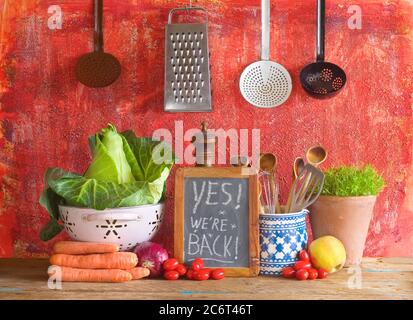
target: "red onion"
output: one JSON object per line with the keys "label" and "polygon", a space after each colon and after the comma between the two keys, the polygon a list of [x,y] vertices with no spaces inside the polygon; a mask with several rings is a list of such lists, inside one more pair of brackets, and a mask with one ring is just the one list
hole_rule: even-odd
{"label": "red onion", "polygon": [[159,244],[151,242],[143,242],[135,247],[134,251],[138,257],[138,266],[145,267],[150,269],[150,277],[159,277],[162,272],[162,266],[163,262],[169,258],[167,250],[165,249]]}

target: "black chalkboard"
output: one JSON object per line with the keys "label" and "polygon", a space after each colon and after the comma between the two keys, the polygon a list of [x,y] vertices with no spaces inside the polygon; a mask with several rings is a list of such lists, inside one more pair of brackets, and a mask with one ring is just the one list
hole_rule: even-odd
{"label": "black chalkboard", "polygon": [[254,229],[257,225],[254,220],[258,211],[255,207],[256,201],[251,201],[251,195],[257,192],[251,192],[251,188],[256,188],[256,183],[251,184],[255,178],[241,173],[240,169],[234,168],[186,168],[177,173],[176,194],[175,200],[176,210],[175,236],[180,258],[185,263],[189,265],[196,258],[203,258],[206,267],[241,268],[250,270],[253,259],[256,255],[255,249],[251,251],[252,247],[256,246],[259,231]]}
{"label": "black chalkboard", "polygon": [[230,267],[249,267],[249,227],[248,180],[232,178],[185,178],[185,216],[184,239],[185,263],[191,262],[198,257],[203,257],[206,266],[211,267],[225,266]]}

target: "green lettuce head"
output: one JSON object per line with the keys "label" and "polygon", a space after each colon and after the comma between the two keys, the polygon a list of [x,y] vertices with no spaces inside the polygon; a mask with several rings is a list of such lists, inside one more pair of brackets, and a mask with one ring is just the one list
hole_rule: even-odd
{"label": "green lettuce head", "polygon": [[89,139],[89,144],[93,157],[92,163],[83,175],[69,172],[59,168],[48,168],[45,174],[45,188],[40,198],[40,204],[49,212],[50,222],[41,230],[40,238],[45,241],[50,240],[63,229],[59,221],[59,205],[65,205],[102,210],[109,208],[127,207],[159,203],[162,198],[165,190],[166,182],[176,158],[167,143],[137,136],[130,130],[119,134],[114,126],[110,124]]}
{"label": "green lettuce head", "polygon": [[132,173],[131,168],[126,158],[124,150],[124,142],[121,135],[117,133],[116,129],[113,125],[109,124],[108,127],[103,129],[89,140],[91,149],[93,156],[93,161],[84,175],[85,178],[94,179],[101,181],[114,182],[120,184],[133,182],[135,179]]}

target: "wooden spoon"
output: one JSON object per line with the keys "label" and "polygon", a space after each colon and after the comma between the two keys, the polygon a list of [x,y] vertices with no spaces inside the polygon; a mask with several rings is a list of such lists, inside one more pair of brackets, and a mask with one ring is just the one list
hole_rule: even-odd
{"label": "wooden spoon", "polygon": [[303,158],[299,157],[297,157],[294,161],[293,170],[294,176],[294,180],[297,179],[297,178],[303,169],[305,165],[304,160]]}
{"label": "wooden spoon", "polygon": [[321,146],[314,146],[310,148],[309,148],[306,154],[306,156],[308,163],[309,163],[316,167],[320,166],[327,158],[327,151]]}
{"label": "wooden spoon", "polygon": [[275,169],[277,164],[277,159],[275,155],[271,153],[264,153],[260,155],[260,169],[267,172],[271,173],[274,172]]}
{"label": "wooden spoon", "polygon": [[[274,176],[274,173],[276,169],[277,163],[277,159],[275,155],[271,153],[264,153],[260,155],[260,168],[261,170],[269,173],[270,175],[270,184],[271,186],[275,186]],[[278,188],[274,187],[274,190],[272,190],[272,193],[274,197],[274,203],[276,210],[277,213],[281,213],[281,209],[278,198]]]}

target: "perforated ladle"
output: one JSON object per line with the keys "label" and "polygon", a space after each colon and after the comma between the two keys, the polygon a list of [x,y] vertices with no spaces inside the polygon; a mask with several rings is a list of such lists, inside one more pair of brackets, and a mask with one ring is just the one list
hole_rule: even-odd
{"label": "perforated ladle", "polygon": [[321,99],[331,97],[338,93],[344,86],[346,82],[346,75],[343,69],[333,63],[325,62],[325,0],[317,0],[317,61],[304,67],[300,74],[300,82],[307,93],[316,98],[320,98]]}
{"label": "perforated ladle", "polygon": [[286,102],[290,95],[292,90],[292,81],[289,72],[281,65],[270,60],[270,0],[261,0],[262,24],[262,33],[261,60],[253,63],[246,67],[241,75],[240,82],[240,90],[243,97],[251,104],[257,107],[264,108],[270,108],[278,106]]}

